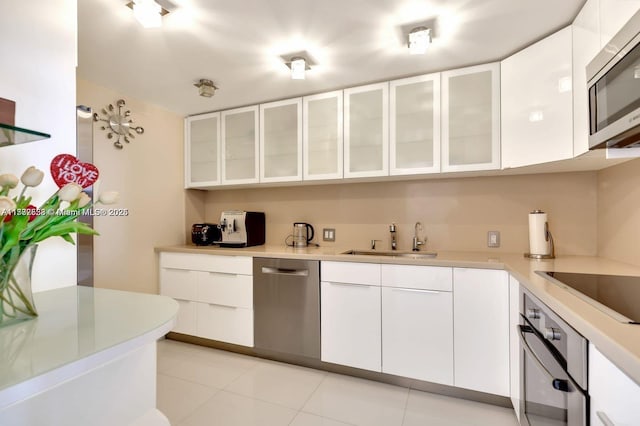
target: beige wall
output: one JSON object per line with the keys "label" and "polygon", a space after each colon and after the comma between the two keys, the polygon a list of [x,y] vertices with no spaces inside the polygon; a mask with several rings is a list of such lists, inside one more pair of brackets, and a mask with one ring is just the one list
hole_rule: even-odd
{"label": "beige wall", "polygon": [[97,123],[94,127],[94,162],[102,174],[96,191],[113,189],[120,191],[120,201],[115,207],[128,209],[129,215],[125,217],[95,217],[94,227],[102,234],[94,239],[95,287],[101,287],[152,293],[157,293],[157,258],[153,248],[162,245],[182,244],[184,240],[185,206],[185,192],[183,188],[183,118],[173,113],[128,97],[79,78],[77,84],[77,103],[92,107],[95,111],[124,98],[135,124],[143,127],[145,132],[121,150],[116,149]]}
{"label": "beige wall", "polygon": [[[310,222],[319,234],[324,226],[336,228],[336,245],[341,247],[367,248],[371,239],[383,239],[382,247],[389,247],[388,225],[394,221],[398,226],[399,249],[410,249],[415,221],[424,223],[424,233],[429,239],[427,250],[451,250],[501,252],[524,252],[528,250],[528,213],[534,209],[541,209],[548,213],[550,226],[555,238],[558,254],[595,255],[597,249],[596,236],[597,172],[572,173],[392,182],[325,185],[212,191],[205,194],[205,220],[218,224],[220,212],[226,209],[236,209],[265,211],[267,219],[267,245],[281,245],[290,233],[294,221]],[[501,231],[502,246],[498,249],[490,249],[485,245],[488,230]],[[323,245],[333,244],[322,242],[320,234],[315,241]]]}
{"label": "beige wall", "polygon": [[600,256],[624,262],[640,265],[640,159],[636,159],[598,172],[598,252]]}

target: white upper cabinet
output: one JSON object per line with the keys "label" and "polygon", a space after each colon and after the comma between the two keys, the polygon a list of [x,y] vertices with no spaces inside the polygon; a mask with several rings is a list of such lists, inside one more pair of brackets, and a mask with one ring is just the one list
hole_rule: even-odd
{"label": "white upper cabinet", "polygon": [[185,118],[185,155],[186,163],[185,172],[185,188],[193,188],[220,185],[220,113],[212,113]]}
{"label": "white upper cabinet", "polygon": [[[599,0],[600,32],[600,42],[602,49],[606,46],[616,34],[640,8],[640,0]],[[619,49],[623,46],[612,46],[616,49]]]}
{"label": "white upper cabinet", "polygon": [[442,172],[448,172],[500,169],[500,63],[491,63],[482,65],[444,72],[442,74]]}
{"label": "white upper cabinet", "polygon": [[573,158],[572,39],[571,26],[561,30],[502,61],[501,68],[501,98],[502,128],[501,139],[503,168],[517,167]]}
{"label": "white upper cabinet", "polygon": [[389,129],[388,100],[389,83],[385,82],[344,90],[344,118],[345,122],[344,137],[344,159],[345,169],[344,178],[384,176],[388,174]]}
{"label": "white upper cabinet", "polygon": [[303,97],[303,180],[339,179],[343,178],[343,91],[338,91]]}
{"label": "white upper cabinet", "polygon": [[436,173],[440,171],[440,74],[431,74],[390,82],[390,175],[401,175],[429,173]]}
{"label": "white upper cabinet", "polygon": [[572,24],[573,48],[572,52],[573,70],[573,157],[578,156],[588,151],[589,125],[588,89],[587,85],[586,66],[597,54],[600,50],[599,0],[589,0],[585,4]]}
{"label": "white upper cabinet", "polygon": [[222,169],[222,184],[240,184],[257,183],[259,179],[259,160],[258,105],[226,111],[221,112]]}
{"label": "white upper cabinet", "polygon": [[302,180],[302,98],[295,98],[260,105],[260,182],[281,182]]}

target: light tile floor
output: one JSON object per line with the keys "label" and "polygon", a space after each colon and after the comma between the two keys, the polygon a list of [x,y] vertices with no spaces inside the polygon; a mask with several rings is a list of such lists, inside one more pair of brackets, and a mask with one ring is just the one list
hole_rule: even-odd
{"label": "light tile floor", "polygon": [[438,395],[395,386],[237,354],[169,340],[161,340],[158,344],[158,407],[169,419],[173,426],[373,426],[461,426],[472,425],[517,426],[517,421],[511,409]]}

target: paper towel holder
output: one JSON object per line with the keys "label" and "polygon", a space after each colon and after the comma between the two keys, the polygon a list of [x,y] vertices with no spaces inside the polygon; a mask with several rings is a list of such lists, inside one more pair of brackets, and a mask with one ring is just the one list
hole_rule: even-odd
{"label": "paper towel holder", "polygon": [[[550,254],[540,254],[524,253],[524,257],[535,259],[555,259],[555,250],[553,238],[548,226],[548,222],[545,222],[545,239],[550,245]],[[531,213],[541,212],[537,210]]]}

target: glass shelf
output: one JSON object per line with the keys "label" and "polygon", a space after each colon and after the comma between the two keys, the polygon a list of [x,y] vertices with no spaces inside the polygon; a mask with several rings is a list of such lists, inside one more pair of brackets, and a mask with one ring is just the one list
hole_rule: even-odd
{"label": "glass shelf", "polygon": [[0,147],[11,145],[21,144],[49,138],[52,135],[44,133],[0,123]]}

